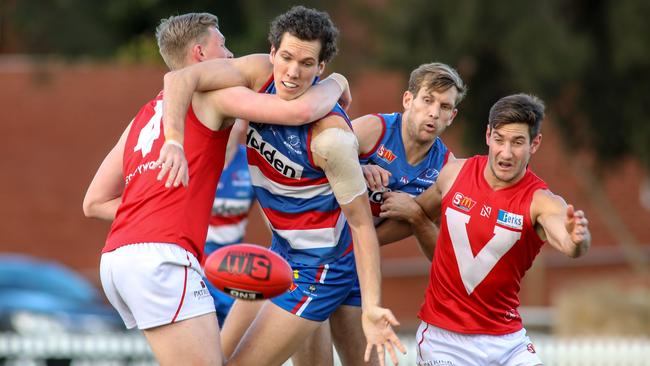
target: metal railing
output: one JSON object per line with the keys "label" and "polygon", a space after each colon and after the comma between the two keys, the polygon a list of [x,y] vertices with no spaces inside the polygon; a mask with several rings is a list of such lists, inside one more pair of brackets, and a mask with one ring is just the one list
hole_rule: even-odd
{"label": "metal railing", "polygon": [[[129,332],[114,334],[88,335],[60,334],[23,336],[9,333],[0,334],[0,366],[43,366],[51,364],[77,366],[134,366],[157,365],[145,340],[139,332]],[[556,366],[650,366],[650,337],[628,338],[601,337],[597,338],[563,338],[532,334],[531,337],[539,354],[545,365]],[[400,365],[416,365],[416,342],[412,335],[402,334],[401,337],[409,353],[400,358]]]}

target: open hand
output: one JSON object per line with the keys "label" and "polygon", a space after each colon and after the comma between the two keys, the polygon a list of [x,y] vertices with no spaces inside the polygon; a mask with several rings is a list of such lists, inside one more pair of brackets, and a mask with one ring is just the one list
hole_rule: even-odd
{"label": "open hand", "polygon": [[402,354],[406,354],[406,350],[393,330],[391,326],[399,326],[399,323],[389,309],[383,308],[378,306],[374,306],[369,309],[364,309],[362,313],[362,323],[363,329],[367,342],[364,359],[367,363],[370,359],[371,353],[375,347],[377,354],[381,366],[385,366],[385,350],[388,350],[391,360],[394,365],[399,364],[395,350],[395,346]]}
{"label": "open hand", "polygon": [[159,158],[156,163],[161,169],[157,177],[158,180],[162,180],[168,173],[168,175],[165,185],[166,188],[178,187],[182,182],[183,186],[187,186],[189,182],[188,165],[182,146],[173,140],[167,140],[163,145],[161,149]]}

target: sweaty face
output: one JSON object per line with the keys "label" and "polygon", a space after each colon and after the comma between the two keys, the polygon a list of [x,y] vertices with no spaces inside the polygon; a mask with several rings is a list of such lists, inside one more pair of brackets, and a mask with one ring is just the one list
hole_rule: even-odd
{"label": "sweaty face", "polygon": [[431,143],[437,136],[441,135],[444,131],[452,122],[457,112],[454,106],[458,92],[456,88],[452,87],[443,92],[436,91],[422,87],[415,96],[411,92],[407,91],[403,96],[404,118],[403,129],[406,133],[404,137],[412,139],[415,143],[422,144]]}
{"label": "sweaty face", "polygon": [[273,65],[273,69],[274,81],[277,93],[280,98],[287,100],[295,99],[304,93],[311,85],[315,77],[321,73],[324,67],[324,62],[319,62],[319,55],[321,48],[321,44],[319,40],[311,41],[304,41],[288,33],[285,33],[278,49],[271,48],[270,58]]}
{"label": "sweaty face", "polygon": [[228,49],[225,44],[225,37],[221,33],[216,27],[210,27],[208,31],[208,35],[205,40],[201,43],[202,47],[201,50],[204,58],[203,61],[207,60],[219,58],[232,58],[233,54]]}
{"label": "sweaty face", "polygon": [[527,124],[523,123],[511,123],[509,124],[504,124],[497,128],[492,129],[488,126],[486,134],[486,141],[489,147],[489,168],[484,173],[487,181],[494,187],[501,187],[516,183],[524,174],[531,156],[538,148],[541,141],[541,134],[539,134],[531,140],[529,134],[529,128]]}

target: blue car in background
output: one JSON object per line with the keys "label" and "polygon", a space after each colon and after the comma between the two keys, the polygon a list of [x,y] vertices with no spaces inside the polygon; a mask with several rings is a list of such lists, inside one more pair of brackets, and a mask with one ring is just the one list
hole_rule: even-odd
{"label": "blue car in background", "polygon": [[47,333],[59,332],[88,334],[121,331],[125,330],[121,319],[114,309],[105,303],[98,290],[80,275],[58,263],[20,255],[0,255],[0,332],[15,332],[20,334]]}

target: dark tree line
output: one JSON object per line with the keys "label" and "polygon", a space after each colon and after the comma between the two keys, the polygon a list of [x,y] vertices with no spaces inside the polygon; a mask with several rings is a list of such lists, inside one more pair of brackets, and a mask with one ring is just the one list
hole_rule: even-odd
{"label": "dark tree line", "polygon": [[[401,69],[406,73],[419,64],[436,60],[454,65],[469,84],[470,92],[462,107],[461,118],[474,126],[468,129],[467,142],[476,151],[482,151],[482,137],[489,107],[499,97],[512,92],[525,91],[537,94],[547,101],[550,113],[561,123],[569,148],[593,150],[597,153],[602,166],[628,155],[637,156],[650,172],[650,21],[650,2],[642,0],[542,0],[533,2],[512,0],[487,1],[473,0],[366,0],[352,1],[335,0],[331,1],[302,1],[305,5],[327,10],[341,27],[342,35],[341,53],[334,67],[347,72],[366,66]],[[290,1],[122,0],[98,1],[76,0],[0,0],[0,32],[13,32],[19,51],[37,55],[57,54],[72,58],[114,58],[139,61],[159,60],[152,33],[161,18],[190,11],[207,11],[218,15],[229,46],[237,54],[266,51],[268,47],[266,36],[269,20],[295,3]],[[362,36],[346,33],[352,23]],[[0,33],[0,52],[7,52],[1,43],[7,38]]]}

